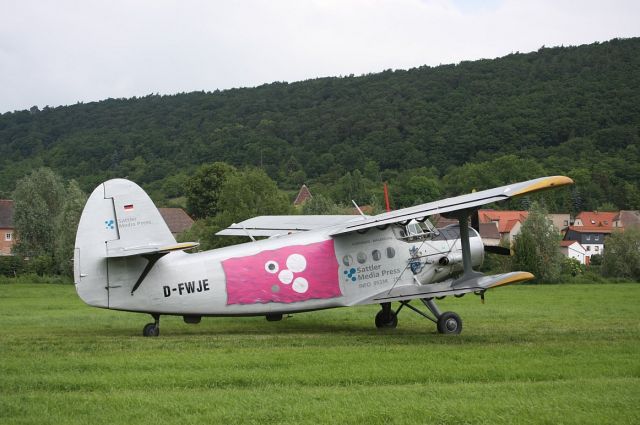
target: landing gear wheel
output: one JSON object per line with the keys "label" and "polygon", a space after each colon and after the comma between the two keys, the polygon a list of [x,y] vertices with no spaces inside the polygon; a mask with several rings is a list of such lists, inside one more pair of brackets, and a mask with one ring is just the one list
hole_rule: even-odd
{"label": "landing gear wheel", "polygon": [[144,326],[143,331],[143,336],[148,337],[155,337],[159,336],[159,326],[156,325],[156,323],[149,323]]}
{"label": "landing gear wheel", "polygon": [[453,312],[445,312],[438,318],[437,327],[438,333],[445,334],[460,334],[462,327],[462,321],[459,315]]}
{"label": "landing gear wheel", "polygon": [[383,309],[378,312],[375,317],[375,324],[378,329],[385,328],[396,328],[398,321],[396,313],[392,311],[387,312]]}

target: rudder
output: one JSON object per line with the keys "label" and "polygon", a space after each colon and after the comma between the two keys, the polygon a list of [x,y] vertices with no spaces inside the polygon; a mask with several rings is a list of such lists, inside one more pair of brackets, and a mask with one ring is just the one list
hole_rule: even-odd
{"label": "rudder", "polygon": [[81,216],[76,236],[74,262],[74,279],[77,291],[82,300],[90,305],[109,308],[109,279],[108,258],[131,256],[156,251],[160,248],[177,244],[175,240],[159,212],[149,197],[136,183],[123,179],[112,179],[98,186],[89,197]]}

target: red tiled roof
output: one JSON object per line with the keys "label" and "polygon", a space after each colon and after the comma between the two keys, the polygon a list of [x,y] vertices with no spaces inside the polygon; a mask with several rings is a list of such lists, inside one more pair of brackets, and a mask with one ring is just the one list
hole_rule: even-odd
{"label": "red tiled roof", "polygon": [[573,240],[563,240],[559,242],[562,247],[568,247],[574,244],[575,243],[577,243],[577,241]]}
{"label": "red tiled roof", "polygon": [[303,184],[295,200],[294,201],[294,205],[299,205],[312,198],[312,196],[308,188],[305,184]]}
{"label": "red tiled roof", "polygon": [[568,230],[572,230],[579,233],[612,233],[613,229],[613,228],[602,227],[598,226],[569,226]]}
{"label": "red tiled roof", "polygon": [[576,219],[580,219],[584,227],[591,226],[595,226],[607,228],[612,228],[614,219],[618,213],[614,212],[605,212],[585,211],[580,213],[576,217]]}
{"label": "red tiled roof", "polygon": [[528,211],[507,211],[485,210],[479,210],[478,213],[480,223],[498,222],[498,231],[501,233],[507,233],[511,231],[515,225],[516,222],[524,222],[528,216]]}
{"label": "red tiled roof", "polygon": [[0,228],[10,229],[14,228],[13,220],[14,212],[14,200],[0,200]]}
{"label": "red tiled roof", "polygon": [[158,210],[172,233],[176,234],[181,233],[187,230],[192,226],[194,222],[192,218],[188,216],[184,210],[180,208],[159,208]]}

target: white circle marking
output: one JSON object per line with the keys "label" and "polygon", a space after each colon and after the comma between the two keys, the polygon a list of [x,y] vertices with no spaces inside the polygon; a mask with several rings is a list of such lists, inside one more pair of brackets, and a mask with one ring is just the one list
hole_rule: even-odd
{"label": "white circle marking", "polygon": [[298,277],[293,281],[292,288],[295,292],[300,293],[305,293],[308,289],[308,282],[305,278],[301,277]]}
{"label": "white circle marking", "polygon": [[293,273],[289,270],[282,270],[278,275],[278,277],[281,283],[286,284],[290,284],[293,280]]}
{"label": "white circle marking", "polygon": [[307,265],[306,259],[303,255],[297,254],[292,254],[287,258],[286,263],[288,269],[295,273],[299,273],[305,270]]}
{"label": "white circle marking", "polygon": [[278,263],[272,260],[266,262],[264,267],[267,272],[270,273],[274,274],[278,272],[279,268],[279,267]]}

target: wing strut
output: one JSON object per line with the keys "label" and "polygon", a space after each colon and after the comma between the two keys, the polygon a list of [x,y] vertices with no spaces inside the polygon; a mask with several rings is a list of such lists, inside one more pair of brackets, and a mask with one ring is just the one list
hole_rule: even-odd
{"label": "wing strut", "polygon": [[473,210],[465,209],[457,212],[456,217],[459,222],[461,244],[462,246],[463,268],[463,275],[457,279],[456,285],[473,278],[476,278],[484,275],[481,273],[473,270],[470,245],[469,224],[469,219],[471,214],[476,212]]}
{"label": "wing strut", "polygon": [[133,295],[148,274],[151,270],[158,260],[169,252],[159,252],[161,253],[142,254],[141,256],[147,260],[148,262],[132,289],[130,294]]}

